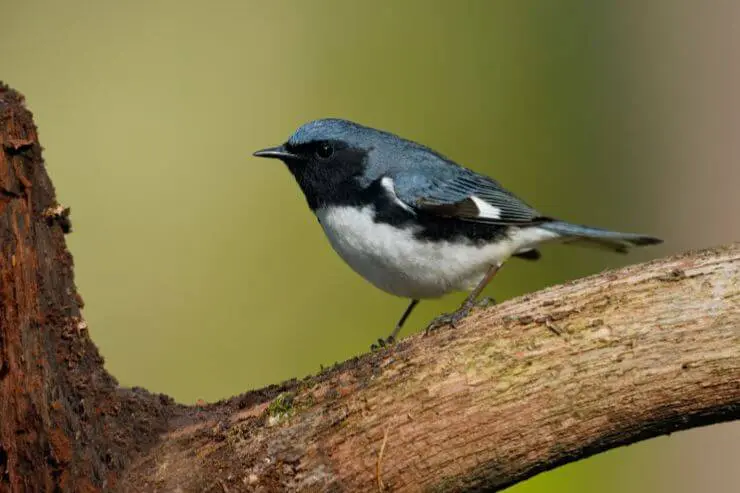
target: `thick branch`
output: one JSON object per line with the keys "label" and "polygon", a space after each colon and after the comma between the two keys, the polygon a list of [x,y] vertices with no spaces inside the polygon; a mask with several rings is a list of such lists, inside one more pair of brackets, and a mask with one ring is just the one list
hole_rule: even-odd
{"label": "thick branch", "polygon": [[[206,410],[196,425],[175,427],[154,450],[130,469],[126,485],[132,490],[157,486],[170,490],[194,491],[218,480],[236,490],[260,485],[269,490],[309,488],[349,491],[377,491],[378,475],[388,490],[436,489],[446,491],[505,487],[537,473],[611,448],[682,429],[739,418],[740,406],[740,244],[725,248],[694,253],[594,276],[476,312],[459,328],[404,340],[395,348],[347,362],[324,374],[285,386],[282,397],[269,403],[249,394]],[[378,469],[379,449],[384,448]]]}
{"label": "thick branch", "polygon": [[41,155],[31,116],[16,93],[0,86],[0,421],[0,491],[96,491],[115,487],[122,491],[378,491],[498,489],[557,466],[614,447],[670,432],[740,418],[740,244],[681,256],[603,274],[547,290],[474,313],[460,327],[406,339],[394,347],[346,362],[311,378],[280,384],[204,407],[180,407],[163,396],[117,388],[88,335],[73,282],[72,261],[63,239],[69,228],[67,213],[56,201]]}

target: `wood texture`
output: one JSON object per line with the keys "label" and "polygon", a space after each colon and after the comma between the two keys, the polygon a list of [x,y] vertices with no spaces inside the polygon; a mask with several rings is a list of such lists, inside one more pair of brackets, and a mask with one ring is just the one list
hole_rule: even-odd
{"label": "wood texture", "polygon": [[587,278],[474,312],[457,328],[408,338],[391,348],[347,361],[314,377],[282,383],[209,405],[186,407],[140,389],[121,389],[110,376],[88,334],[73,281],[72,260],[63,239],[70,226],[66,209],[58,204],[46,172],[32,119],[19,94],[0,86],[0,492],[58,491],[431,491],[496,490],[541,472],[598,452],[662,434],[740,417],[740,244],[686,254]]}
{"label": "wood texture", "polygon": [[[166,490],[206,488],[203,478],[224,481],[239,492],[246,485],[263,485],[264,491],[295,490],[377,491],[378,475],[388,491],[500,489],[545,470],[617,446],[695,426],[735,419],[740,415],[740,245],[698,252],[611,272],[553,288],[474,313],[458,328],[406,339],[394,348],[346,363],[332,371],[282,389],[290,405],[256,404],[237,412],[238,400],[212,408],[213,417],[187,429],[177,429],[131,470],[133,490],[158,484]],[[382,462],[378,469],[378,455],[387,432]]]}
{"label": "wood texture", "polygon": [[118,389],[115,380],[103,369],[103,361],[89,337],[86,323],[81,313],[82,300],[76,292],[73,280],[73,260],[65,245],[64,233],[70,229],[68,211],[56,201],[54,190],[46,171],[32,116],[24,107],[22,96],[0,84],[0,492],[69,491],[95,491],[110,485],[124,465],[156,440],[157,432],[164,429],[168,413],[176,408],[169,399],[138,390]]}

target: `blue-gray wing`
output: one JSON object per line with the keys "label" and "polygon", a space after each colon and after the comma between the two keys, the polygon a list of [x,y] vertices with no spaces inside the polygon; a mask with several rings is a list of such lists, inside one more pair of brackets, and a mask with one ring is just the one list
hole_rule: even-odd
{"label": "blue-gray wing", "polygon": [[393,176],[394,191],[399,200],[414,210],[441,216],[476,222],[495,224],[530,224],[548,220],[534,209],[493,180],[464,168],[450,167],[443,173],[438,172],[430,174],[402,171]]}

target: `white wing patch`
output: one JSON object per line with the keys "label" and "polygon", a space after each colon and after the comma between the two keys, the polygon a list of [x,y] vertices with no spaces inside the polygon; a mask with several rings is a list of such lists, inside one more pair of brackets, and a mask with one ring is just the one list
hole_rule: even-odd
{"label": "white wing patch", "polygon": [[501,219],[501,209],[492,205],[481,199],[475,196],[471,196],[470,198],[476,206],[479,212],[479,217],[491,219]]}
{"label": "white wing patch", "polygon": [[396,195],[393,179],[387,176],[386,176],[381,179],[380,184],[386,191],[395,203],[407,211],[415,214],[415,211],[409,206],[398,198],[397,193]]}

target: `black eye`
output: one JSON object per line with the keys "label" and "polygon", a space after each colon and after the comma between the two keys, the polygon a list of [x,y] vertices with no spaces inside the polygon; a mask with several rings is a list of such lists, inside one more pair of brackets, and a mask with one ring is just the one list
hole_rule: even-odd
{"label": "black eye", "polygon": [[334,153],[334,149],[331,143],[327,142],[321,142],[317,147],[315,151],[316,156],[321,159],[327,159],[331,157]]}

